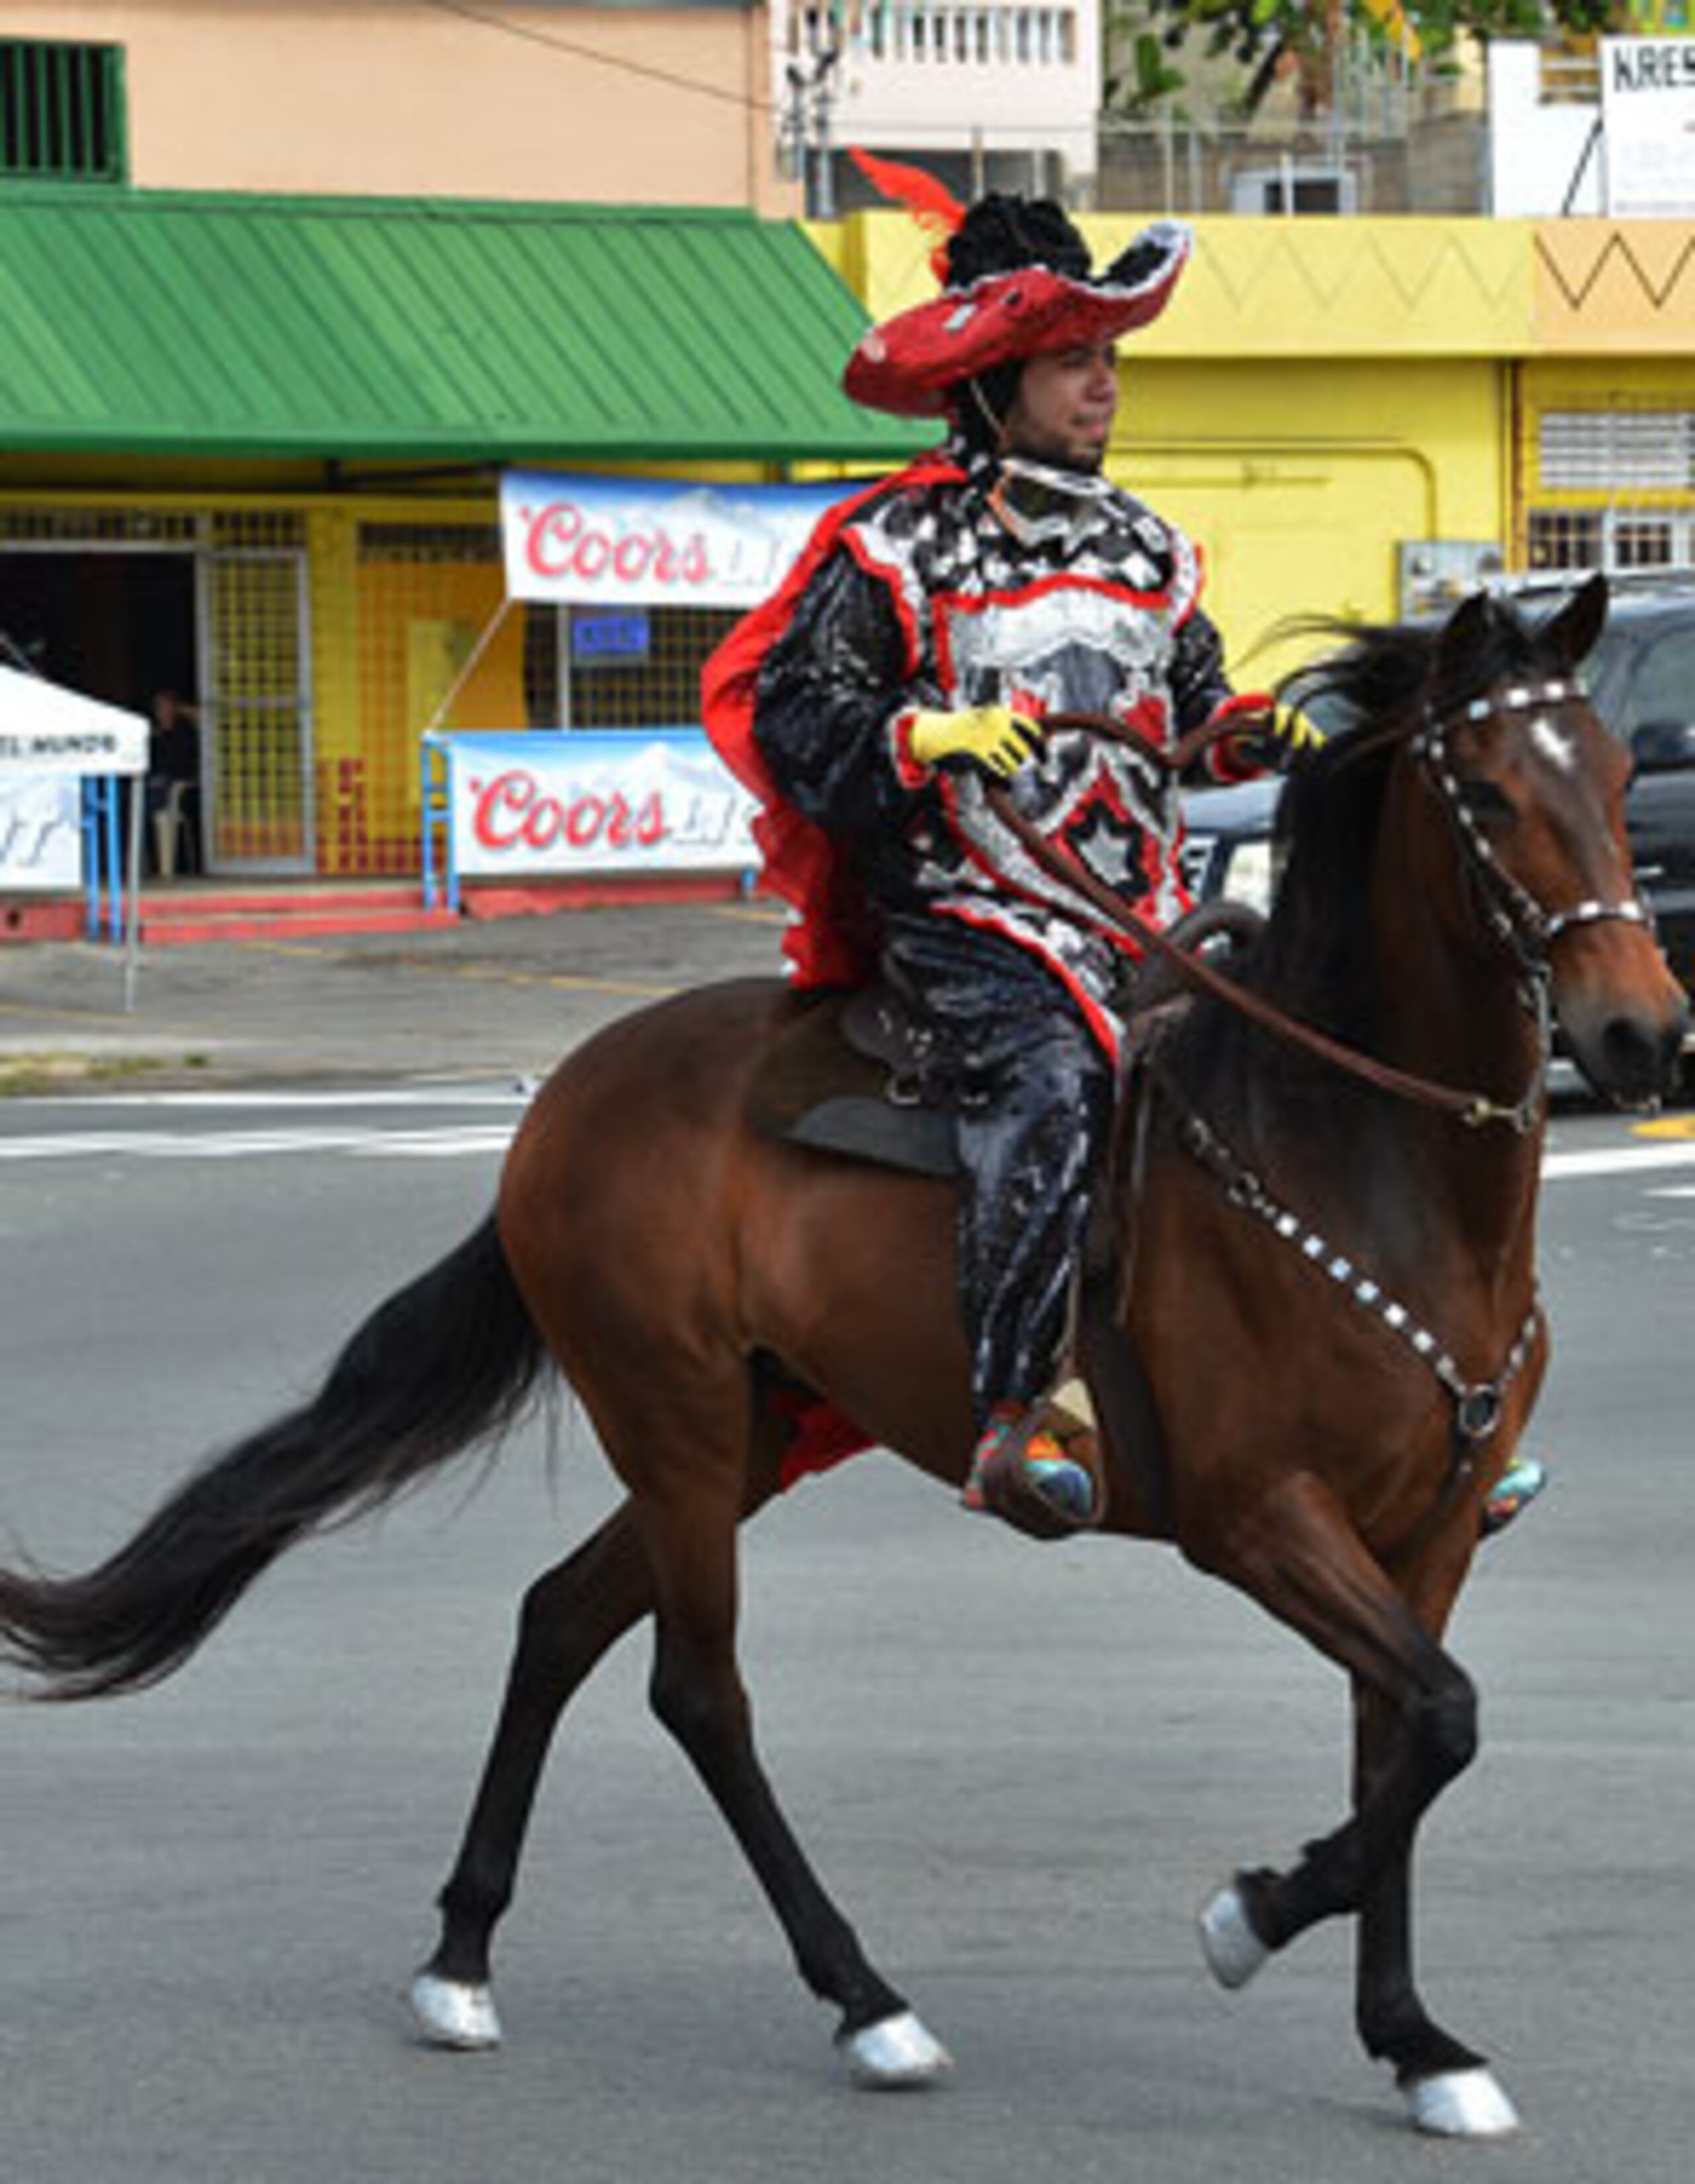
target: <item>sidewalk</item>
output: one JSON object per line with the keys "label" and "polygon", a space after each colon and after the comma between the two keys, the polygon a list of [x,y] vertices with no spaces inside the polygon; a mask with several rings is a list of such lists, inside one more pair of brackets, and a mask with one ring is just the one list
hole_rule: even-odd
{"label": "sidewalk", "polygon": [[307,941],[249,940],[142,952],[134,1013],[125,1014],[122,950],[85,943],[38,943],[0,948],[0,1095],[121,1084],[133,1088],[416,1078],[480,1079],[540,1075],[597,1027],[648,1000],[714,978],[779,972],[782,914],[766,904],[609,908],[462,923],[434,931],[340,935]]}

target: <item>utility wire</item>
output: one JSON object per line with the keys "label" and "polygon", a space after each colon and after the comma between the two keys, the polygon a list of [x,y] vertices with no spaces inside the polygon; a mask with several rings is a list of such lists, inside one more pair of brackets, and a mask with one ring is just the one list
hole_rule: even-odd
{"label": "utility wire", "polygon": [[610,53],[540,28],[516,23],[462,0],[424,0],[424,4],[477,25],[597,64],[722,103],[763,112],[775,111],[773,101],[706,84],[681,74]]}

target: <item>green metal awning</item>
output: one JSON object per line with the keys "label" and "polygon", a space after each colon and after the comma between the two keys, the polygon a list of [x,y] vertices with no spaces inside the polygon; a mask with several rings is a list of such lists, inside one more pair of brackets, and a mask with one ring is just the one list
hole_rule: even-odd
{"label": "green metal awning", "polygon": [[840,393],[839,371],[866,321],[862,308],[797,226],[733,210],[627,208],[7,187],[0,199],[0,450],[461,461],[899,457],[936,436],[860,410]]}

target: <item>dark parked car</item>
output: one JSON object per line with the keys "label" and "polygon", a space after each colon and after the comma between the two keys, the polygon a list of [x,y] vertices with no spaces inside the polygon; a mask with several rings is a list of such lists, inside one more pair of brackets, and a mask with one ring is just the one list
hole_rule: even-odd
{"label": "dark parked car", "polygon": [[[1681,582],[1659,578],[1638,582],[1617,578],[1606,629],[1582,671],[1600,716],[1631,749],[1636,768],[1626,811],[1639,884],[1655,910],[1662,944],[1676,977],[1695,994],[1695,577]],[[1270,781],[1190,795],[1185,861],[1191,885],[1199,898],[1228,894],[1264,908],[1274,883],[1273,822],[1277,786]],[[1514,602],[1529,613],[1553,607],[1578,579],[1542,580],[1511,587]]]}

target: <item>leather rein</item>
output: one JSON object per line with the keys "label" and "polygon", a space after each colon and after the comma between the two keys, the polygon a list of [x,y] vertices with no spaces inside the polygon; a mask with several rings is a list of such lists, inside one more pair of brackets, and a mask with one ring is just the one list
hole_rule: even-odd
{"label": "leather rein", "polygon": [[[1448,757],[1445,736],[1454,721],[1481,722],[1507,712],[1556,706],[1583,695],[1577,683],[1556,681],[1509,688],[1440,716],[1431,710],[1408,742],[1431,789],[1453,821],[1467,869],[1479,883],[1488,923],[1518,958],[1538,1028],[1539,1052],[1530,1084],[1517,1103],[1504,1105],[1481,1092],[1452,1086],[1384,1062],[1287,1013],[1200,956],[1176,945],[1068,851],[1058,848],[1018,811],[1008,790],[992,783],[986,792],[990,809],[1047,877],[1082,899],[1190,987],[1210,995],[1282,1040],[1393,1096],[1436,1109],[1474,1128],[1498,1122],[1528,1135],[1541,1112],[1552,1043],[1548,951],[1564,931],[1608,918],[1653,927],[1652,915],[1636,895],[1617,904],[1589,900],[1551,913],[1505,870],[1465,803],[1463,786]],[[1128,744],[1146,758],[1150,746],[1109,716],[1082,712],[1046,716],[1043,728],[1078,729]],[[1240,716],[1205,723],[1160,756],[1175,778],[1214,740],[1239,728]]]}

